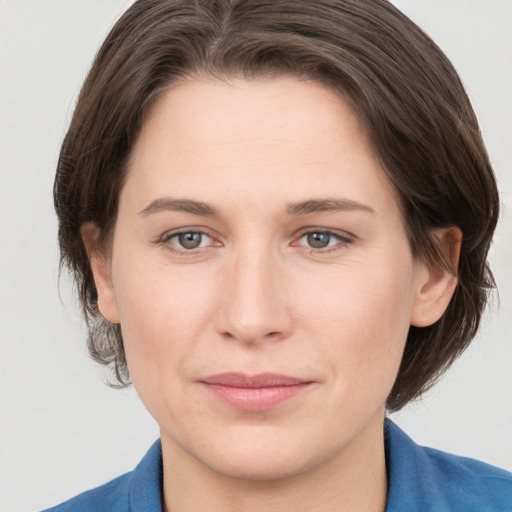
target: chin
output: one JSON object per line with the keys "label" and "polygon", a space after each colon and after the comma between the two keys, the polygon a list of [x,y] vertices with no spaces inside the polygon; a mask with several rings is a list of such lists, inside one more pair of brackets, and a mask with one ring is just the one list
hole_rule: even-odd
{"label": "chin", "polygon": [[306,432],[294,432],[274,427],[262,426],[249,428],[246,426],[227,433],[224,439],[217,438],[209,447],[202,445],[193,456],[206,467],[226,477],[250,481],[276,481],[294,477],[314,468],[328,458],[334,447],[324,441],[321,446]]}
{"label": "chin", "polygon": [[211,463],[204,461],[213,471],[226,477],[253,482],[261,482],[278,481],[294,477],[314,467],[313,461],[304,460],[304,457],[299,458],[297,453],[293,450],[283,450],[276,447],[274,450],[250,451],[240,449],[239,453],[226,453],[221,457],[212,457]]}

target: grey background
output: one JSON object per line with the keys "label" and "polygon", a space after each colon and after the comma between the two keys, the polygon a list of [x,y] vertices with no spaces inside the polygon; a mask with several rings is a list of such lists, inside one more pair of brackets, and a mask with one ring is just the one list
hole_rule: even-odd
{"label": "grey background", "polygon": [[[106,481],[134,467],[159,432],[133,391],[113,391],[101,382],[102,373],[86,356],[84,329],[76,309],[76,301],[64,275],[58,293],[58,255],[51,189],[59,146],[70,118],[76,95],[97,47],[116,18],[132,2],[128,0],[0,0],[0,457],[0,512],[36,511]],[[398,6],[425,29],[447,53],[461,74],[476,109],[499,180],[503,203],[503,213],[491,257],[500,290],[500,305],[495,301],[475,342],[446,377],[425,399],[393,417],[417,442],[477,458],[512,470],[512,370],[512,205],[512,1],[506,0],[397,0]]]}

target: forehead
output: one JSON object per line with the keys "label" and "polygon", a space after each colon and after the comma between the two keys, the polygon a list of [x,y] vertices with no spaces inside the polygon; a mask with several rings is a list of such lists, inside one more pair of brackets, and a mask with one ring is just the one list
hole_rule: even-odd
{"label": "forehead", "polygon": [[229,81],[205,80],[187,80],[166,91],[153,105],[137,141],[131,162],[128,182],[135,181],[138,195],[155,196],[160,190],[169,188],[170,194],[203,195],[200,200],[209,200],[210,196],[227,197],[229,192],[252,191],[254,197],[267,198],[269,193],[294,201],[309,199],[305,196],[351,195],[350,199],[357,201],[377,195],[394,195],[394,191],[376,158],[359,119],[339,95],[319,84],[291,77],[281,77],[272,79],[250,80],[234,79]]}
{"label": "forehead", "polygon": [[[304,146],[303,155],[314,146],[320,150],[334,141],[338,146],[341,142],[364,144],[366,149],[371,152],[362,126],[358,118],[338,94],[318,83],[289,76],[283,76],[272,79],[266,78],[248,80],[235,78],[225,81],[210,79],[183,80],[162,94],[152,107],[143,128],[142,140],[145,131],[152,130],[152,136],[157,131],[171,133],[188,139],[196,139],[206,144],[206,150],[209,143],[235,144],[249,142],[253,145],[270,144],[270,135],[279,132],[279,138],[274,144],[294,144],[300,139]],[[186,145],[182,146],[183,150],[191,149]],[[224,140],[227,135],[230,141]]]}

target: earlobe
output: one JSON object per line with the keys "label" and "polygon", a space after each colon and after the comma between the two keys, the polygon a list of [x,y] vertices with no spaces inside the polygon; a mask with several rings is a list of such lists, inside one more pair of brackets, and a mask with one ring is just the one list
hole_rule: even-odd
{"label": "earlobe", "polygon": [[441,250],[447,254],[451,269],[446,266],[436,266],[428,269],[423,263],[418,271],[418,280],[410,321],[411,325],[418,327],[425,327],[431,325],[440,319],[448,306],[455,291],[458,282],[457,275],[462,239],[462,232],[457,226],[439,229],[436,233],[436,237],[440,245]]}
{"label": "earlobe", "polygon": [[119,319],[113,286],[108,265],[108,261],[106,256],[99,246],[98,242],[100,235],[100,229],[96,224],[88,222],[82,225],[81,230],[82,239],[87,252],[97,292],[98,299],[97,300],[99,310],[106,320],[112,323],[119,323]]}

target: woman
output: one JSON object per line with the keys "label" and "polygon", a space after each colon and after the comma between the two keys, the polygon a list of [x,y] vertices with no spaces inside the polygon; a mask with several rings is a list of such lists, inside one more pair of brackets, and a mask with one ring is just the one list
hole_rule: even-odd
{"label": "woman", "polygon": [[426,391],[468,345],[476,331],[493,279],[485,260],[500,209],[496,184],[469,101],[453,67],[429,38],[389,3],[369,1],[137,1],[117,23],[100,50],[82,90],[60,157],[54,186],[62,259],[74,272],[90,333],[89,351],[101,363],[111,365],[121,386],[131,382],[160,427],[161,437],[135,471],[66,503],[54,510],[412,510],[506,510],[512,506],[512,475],[479,462],[419,447],[385,417]]}

